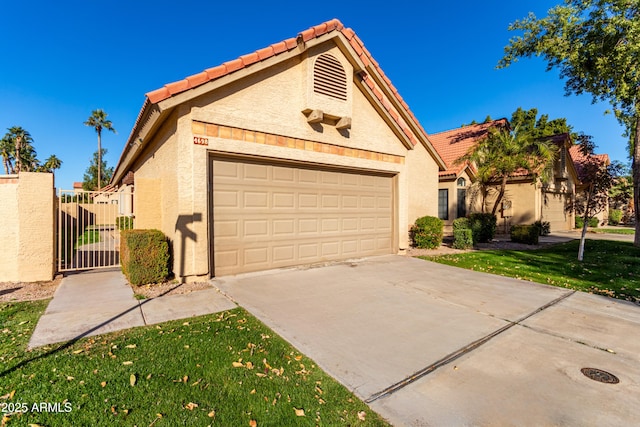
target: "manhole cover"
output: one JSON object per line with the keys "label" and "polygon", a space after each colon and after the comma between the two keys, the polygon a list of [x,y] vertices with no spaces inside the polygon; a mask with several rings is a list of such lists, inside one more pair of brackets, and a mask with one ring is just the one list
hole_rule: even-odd
{"label": "manhole cover", "polygon": [[611,384],[615,384],[619,383],[619,379],[614,375],[606,371],[594,368],[582,368],[581,371],[585,376],[593,380],[603,383]]}

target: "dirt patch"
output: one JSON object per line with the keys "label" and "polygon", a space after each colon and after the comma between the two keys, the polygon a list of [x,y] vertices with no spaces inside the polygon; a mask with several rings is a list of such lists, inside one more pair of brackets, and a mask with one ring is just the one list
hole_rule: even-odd
{"label": "dirt patch", "polygon": [[131,286],[135,294],[145,298],[153,298],[161,296],[187,294],[196,291],[212,288],[212,284],[208,282],[179,283],[169,282],[164,283],[136,286],[131,284]]}
{"label": "dirt patch", "polygon": [[6,302],[29,301],[52,298],[59,284],[62,279],[62,275],[58,275],[53,281],[25,283],[19,282],[0,282],[0,302]]}

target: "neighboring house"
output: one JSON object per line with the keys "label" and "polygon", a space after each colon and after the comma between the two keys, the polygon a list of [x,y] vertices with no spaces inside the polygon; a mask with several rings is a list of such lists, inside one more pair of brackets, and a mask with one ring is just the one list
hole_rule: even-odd
{"label": "neighboring house", "polygon": [[[572,143],[569,134],[559,134],[551,138],[559,148],[558,157],[554,166],[553,179],[544,185],[540,182],[534,182],[532,177],[526,174],[516,175],[509,179],[501,208],[497,211],[498,225],[502,232],[508,232],[509,225],[522,224],[530,224],[540,220],[550,222],[551,231],[559,231],[571,229],[574,225],[574,215],[565,209],[575,194],[576,172],[572,162],[567,162],[568,150]],[[481,201],[475,181],[475,166],[466,162],[461,164],[458,159],[465,154],[479,141],[486,137],[490,128],[497,126],[510,126],[506,118],[485,123],[466,126],[456,129],[428,135],[430,140],[445,162],[447,167],[439,173],[439,217],[445,221],[445,231],[451,233],[453,220],[466,216],[471,212],[482,212]],[[492,206],[496,195],[489,196],[486,206]]]}
{"label": "neighboring house", "polygon": [[417,217],[437,214],[438,171],[445,166],[421,126],[359,38],[336,19],[305,30],[296,36],[149,92],[115,170],[112,183],[120,186],[124,177],[133,175],[135,228],[158,228],[171,239],[175,275],[187,280],[374,255],[399,253],[409,246],[408,230]]}
{"label": "neighboring house", "polygon": [[[583,183],[585,177],[584,176],[583,165],[588,159],[586,155],[582,153],[579,145],[574,145],[570,147],[569,153],[577,173],[578,181],[576,187],[576,194],[579,196],[584,191],[586,184]],[[604,209],[595,215],[598,220],[600,225],[604,225],[608,222],[609,208],[607,205]],[[608,166],[611,162],[609,156],[606,154],[593,154],[592,156],[604,165]]]}
{"label": "neighboring house", "polygon": [[475,181],[475,166],[467,162],[458,162],[459,158],[463,156],[478,142],[486,137],[490,127],[508,126],[508,122],[505,118],[486,123],[471,125],[452,130],[428,135],[429,139],[445,162],[446,168],[439,172],[438,203],[438,217],[445,221],[445,231],[451,232],[452,222],[457,218],[466,216],[471,212],[473,199],[471,186]]}

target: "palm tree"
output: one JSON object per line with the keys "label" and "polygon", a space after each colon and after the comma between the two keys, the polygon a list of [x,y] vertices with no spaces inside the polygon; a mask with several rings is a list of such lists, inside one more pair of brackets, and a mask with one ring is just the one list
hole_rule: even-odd
{"label": "palm tree", "polygon": [[83,123],[87,126],[94,127],[98,137],[98,156],[97,163],[98,167],[97,182],[97,189],[100,190],[101,188],[101,167],[102,161],[101,157],[102,153],[101,142],[101,134],[103,129],[105,129],[116,133],[116,131],[113,127],[111,121],[106,118],[107,114],[104,110],[100,109],[95,109],[92,113],[88,120]]}
{"label": "palm tree", "polygon": [[7,135],[0,140],[0,155],[3,159],[3,163],[5,174],[11,174],[15,173],[13,164],[14,158],[15,145]]}
{"label": "palm tree", "polygon": [[557,153],[557,147],[550,140],[533,138],[529,132],[521,132],[518,126],[513,130],[506,128],[493,128],[489,130],[487,137],[480,141],[458,160],[458,162],[468,161],[476,165],[479,177],[483,177],[480,183],[484,209],[484,200],[491,186],[497,188],[498,193],[492,209],[492,214],[495,214],[504,196],[508,179],[517,175],[525,175],[533,177],[535,183],[539,178],[543,182],[547,180]]}
{"label": "palm tree", "polygon": [[[3,139],[2,150],[5,165],[5,169],[10,162],[12,153],[15,165],[13,169],[14,174],[23,171],[32,171],[36,169],[39,163],[36,157],[36,153],[33,147],[33,139],[28,131],[19,126],[15,126],[8,129],[7,133]],[[10,156],[5,157],[5,152]],[[12,152],[11,153],[11,145],[13,148]]]}
{"label": "palm tree", "polygon": [[62,162],[56,155],[52,155],[47,158],[42,166],[40,166],[39,170],[53,173],[54,170],[60,169]]}

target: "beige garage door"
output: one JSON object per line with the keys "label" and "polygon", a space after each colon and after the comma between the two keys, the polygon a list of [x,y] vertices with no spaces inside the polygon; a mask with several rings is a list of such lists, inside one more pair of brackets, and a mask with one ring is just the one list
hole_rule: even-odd
{"label": "beige garage door", "polygon": [[550,224],[550,228],[552,232],[557,231],[565,231],[571,228],[570,221],[570,217],[569,213],[565,212],[566,200],[566,195],[564,194],[547,192],[548,193],[542,193],[546,196],[543,200],[543,207],[542,211],[543,221],[548,221]]}
{"label": "beige garage door", "polygon": [[391,177],[254,162],[223,159],[213,159],[213,243],[215,275],[218,276],[333,260],[392,253],[393,245],[393,189]]}

